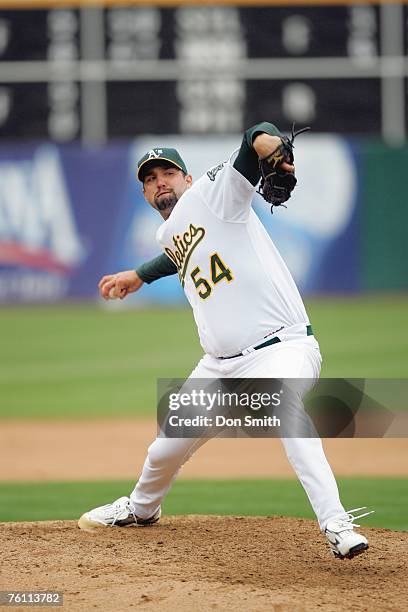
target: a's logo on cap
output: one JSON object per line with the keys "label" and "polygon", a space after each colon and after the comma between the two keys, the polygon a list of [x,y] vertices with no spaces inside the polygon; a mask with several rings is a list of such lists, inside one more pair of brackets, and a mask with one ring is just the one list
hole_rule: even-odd
{"label": "a's logo on cap", "polygon": [[148,152],[148,159],[154,159],[159,158],[163,151],[162,149],[153,149]]}

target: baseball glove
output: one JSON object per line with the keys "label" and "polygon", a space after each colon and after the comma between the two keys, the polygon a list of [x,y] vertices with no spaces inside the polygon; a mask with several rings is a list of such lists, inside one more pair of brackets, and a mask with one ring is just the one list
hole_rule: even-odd
{"label": "baseball glove", "polygon": [[281,169],[284,162],[294,165],[294,156],[293,152],[294,146],[294,139],[300,134],[310,129],[309,126],[295,132],[293,123],[291,137],[282,137],[282,142],[272,153],[268,154],[265,158],[259,159],[259,163],[261,174],[261,182],[258,192],[267,202],[271,204],[271,214],[274,207],[281,206],[290,198],[297,181],[294,173]]}

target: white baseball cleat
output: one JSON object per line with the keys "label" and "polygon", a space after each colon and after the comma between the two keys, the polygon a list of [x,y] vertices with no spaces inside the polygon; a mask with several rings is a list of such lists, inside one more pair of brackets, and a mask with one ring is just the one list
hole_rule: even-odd
{"label": "white baseball cleat", "polygon": [[342,559],[346,558],[350,559],[364,552],[368,549],[368,542],[366,538],[360,534],[354,531],[354,527],[360,527],[353,522],[358,519],[373,513],[375,511],[371,511],[355,516],[351,513],[366,509],[365,506],[348,511],[345,517],[332,520],[327,523],[325,533],[327,539],[330,545],[331,550],[335,557]]}
{"label": "white baseball cleat", "polygon": [[106,527],[126,527],[134,525],[141,526],[151,525],[159,521],[161,515],[161,511],[160,507],[154,515],[147,519],[141,519],[135,515],[130,498],[124,496],[109,504],[95,508],[83,514],[78,521],[79,528],[88,531]]}

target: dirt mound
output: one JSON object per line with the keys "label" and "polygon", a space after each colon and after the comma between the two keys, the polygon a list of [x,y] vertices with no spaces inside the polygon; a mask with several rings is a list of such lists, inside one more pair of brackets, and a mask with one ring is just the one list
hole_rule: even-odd
{"label": "dirt mound", "polygon": [[257,611],[333,611],[346,610],[369,611],[403,610],[408,598],[408,585],[403,576],[408,566],[408,533],[376,529],[362,529],[370,540],[370,551],[350,561],[333,559],[324,540],[313,521],[278,517],[237,517],[189,516],[185,517],[164,517],[159,524],[146,528],[106,529],[92,533],[80,531],[74,522],[0,523],[0,546],[2,553],[2,571],[0,589],[64,591],[64,609],[87,612],[95,608],[107,611],[132,609],[182,611],[234,610]]}

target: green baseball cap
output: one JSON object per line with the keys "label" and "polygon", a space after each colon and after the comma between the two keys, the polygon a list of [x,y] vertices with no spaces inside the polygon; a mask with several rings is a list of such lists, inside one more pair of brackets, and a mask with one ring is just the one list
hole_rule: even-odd
{"label": "green baseball cap", "polygon": [[186,175],[188,172],[185,163],[176,149],[163,147],[161,148],[154,148],[147,152],[138,162],[137,177],[140,181],[143,181],[147,173],[151,168],[164,162],[174,166],[183,171]]}

